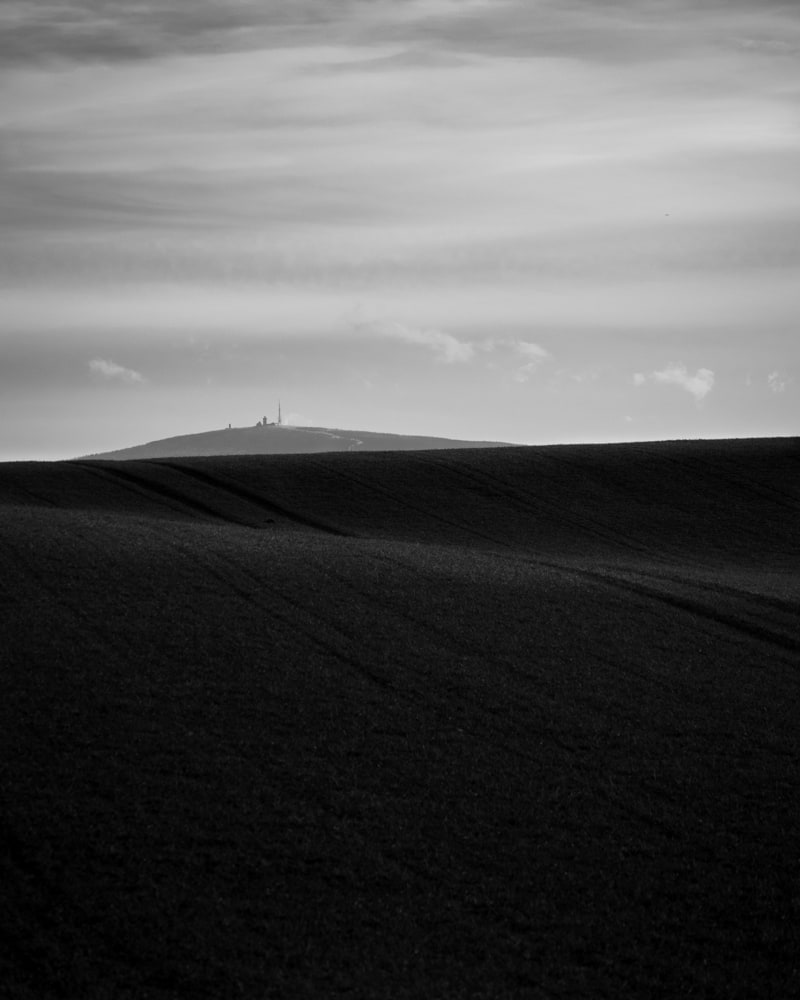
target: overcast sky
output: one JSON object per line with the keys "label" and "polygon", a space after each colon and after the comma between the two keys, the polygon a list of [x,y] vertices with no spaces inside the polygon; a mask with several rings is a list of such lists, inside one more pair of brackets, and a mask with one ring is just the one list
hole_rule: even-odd
{"label": "overcast sky", "polygon": [[294,423],[531,443],[796,434],[800,433],[800,4],[748,0],[19,0],[0,3],[0,459],[66,457],[275,416],[278,398]]}

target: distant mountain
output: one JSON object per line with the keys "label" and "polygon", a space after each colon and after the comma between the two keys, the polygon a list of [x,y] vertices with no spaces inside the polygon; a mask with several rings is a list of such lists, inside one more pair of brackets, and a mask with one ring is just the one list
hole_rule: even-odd
{"label": "distant mountain", "polygon": [[230,428],[168,438],[114,451],[84,456],[88,458],[119,460],[222,455],[313,453],[347,451],[399,451],[491,447],[508,446],[505,442],[466,441],[435,437],[404,435],[313,427],[266,425]]}

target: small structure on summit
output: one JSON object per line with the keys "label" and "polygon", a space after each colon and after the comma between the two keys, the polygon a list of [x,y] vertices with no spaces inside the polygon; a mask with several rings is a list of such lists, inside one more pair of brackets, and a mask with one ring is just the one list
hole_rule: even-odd
{"label": "small structure on summit", "polygon": [[282,426],[282,421],[281,404],[279,399],[277,421],[273,422],[268,421],[266,416],[263,416],[261,420],[256,422],[256,427]]}

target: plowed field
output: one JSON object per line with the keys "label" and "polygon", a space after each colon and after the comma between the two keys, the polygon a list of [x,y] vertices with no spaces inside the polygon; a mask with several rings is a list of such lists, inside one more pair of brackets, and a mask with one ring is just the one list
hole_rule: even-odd
{"label": "plowed field", "polygon": [[800,992],[800,444],[788,439],[603,446],[0,464],[0,995],[11,998],[188,998],[793,997]]}

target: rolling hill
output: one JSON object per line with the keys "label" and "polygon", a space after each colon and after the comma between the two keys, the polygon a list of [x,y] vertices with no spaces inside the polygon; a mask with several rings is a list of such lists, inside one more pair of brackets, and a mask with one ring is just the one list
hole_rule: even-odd
{"label": "rolling hill", "polygon": [[777,439],[528,448],[164,458],[0,464],[0,834],[3,839],[0,980],[9,998],[428,997],[790,997],[800,992],[797,934],[800,905],[800,441]]}
{"label": "rolling hill", "polygon": [[503,443],[461,441],[442,438],[274,424],[258,424],[252,427],[237,427],[166,438],[140,445],[90,456],[94,458],[119,460],[222,455],[271,454],[302,454],[341,451],[389,451],[495,447]]}

